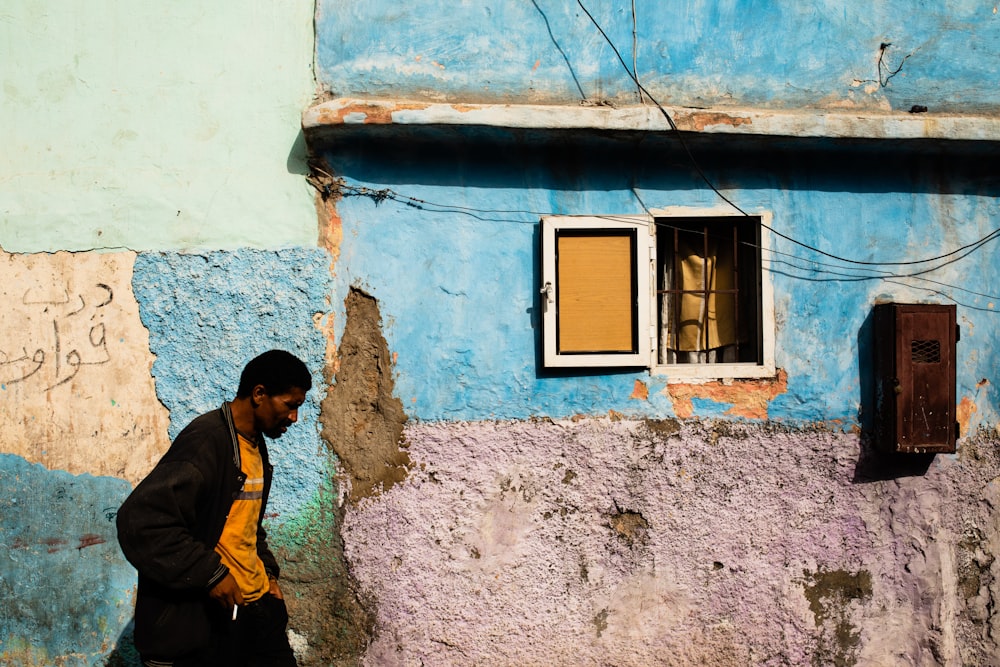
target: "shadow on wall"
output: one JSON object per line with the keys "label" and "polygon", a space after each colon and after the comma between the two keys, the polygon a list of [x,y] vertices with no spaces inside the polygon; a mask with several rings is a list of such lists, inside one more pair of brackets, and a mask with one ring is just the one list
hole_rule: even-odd
{"label": "shadow on wall", "polygon": [[308,150],[302,129],[299,129],[295,138],[290,148],[286,161],[286,169],[289,174],[305,176],[309,175],[310,171],[308,164]]}
{"label": "shadow on wall", "polygon": [[134,628],[134,618],[127,625],[120,634],[116,641],[113,649],[104,663],[104,667],[142,667],[142,663],[134,646],[133,634]]}
{"label": "shadow on wall", "polygon": [[[652,133],[627,131],[514,129],[477,126],[358,124],[309,129],[305,138],[315,158],[325,160],[331,174],[390,188],[422,186],[542,190],[555,192],[636,190],[673,191],[706,187],[689,155],[716,185],[735,190],[884,194],[888,193],[969,194],[1000,195],[1000,180],[981,157],[986,149],[971,142],[935,143],[933,152],[918,142],[897,141],[888,144],[872,141],[695,134],[681,144],[673,133]],[[510,219],[518,211],[495,211]],[[298,145],[298,139],[290,154],[289,169]]]}
{"label": "shadow on wall", "polygon": [[860,448],[852,483],[862,483],[925,475],[934,459],[935,454],[909,454],[880,451],[875,434],[876,397],[875,392],[875,350],[873,316],[875,310],[870,310],[858,332],[857,341],[860,387],[859,415],[858,421],[861,426]]}

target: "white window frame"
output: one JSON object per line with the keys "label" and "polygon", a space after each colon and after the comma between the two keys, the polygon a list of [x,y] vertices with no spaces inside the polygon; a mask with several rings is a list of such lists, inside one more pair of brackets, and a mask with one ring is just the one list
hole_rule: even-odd
{"label": "white window frame", "polygon": [[[651,374],[668,376],[669,380],[766,378],[776,376],[773,288],[770,269],[770,257],[771,237],[769,229],[772,225],[773,215],[770,211],[749,212],[750,216],[760,219],[761,265],[760,297],[761,301],[761,346],[762,358],[760,363],[656,364],[657,355],[652,357]],[[692,207],[675,206],[650,210],[651,219],[676,217],[683,218],[731,218],[735,222],[747,216],[734,213],[731,207]],[[655,285],[654,281],[653,298],[655,309]]]}
{"label": "white window frame", "polygon": [[[652,375],[667,376],[669,382],[675,381],[774,377],[776,372],[774,306],[769,254],[773,214],[769,211],[754,211],[749,214],[761,220],[761,332],[762,358],[760,363],[657,364],[658,332],[655,314],[657,305],[656,292],[657,269],[655,220],[659,218],[681,217],[686,218],[703,217],[740,219],[727,207],[690,207],[674,206],[650,210],[649,215],[570,216],[547,216],[542,218],[542,277],[543,363],[548,368],[625,367],[646,367]],[[556,276],[555,237],[559,230],[634,229],[637,235],[635,264],[637,268],[637,325],[639,329],[639,350],[635,353],[559,354],[556,339],[558,286]]]}
{"label": "white window frame", "polygon": [[[543,346],[544,366],[552,367],[649,367],[652,360],[652,344],[647,338],[653,333],[650,324],[650,290],[655,288],[651,268],[654,260],[655,246],[649,247],[656,238],[649,233],[652,221],[648,216],[547,216],[542,219],[542,276],[541,297],[543,313]],[[632,353],[559,354],[557,343],[557,300],[558,290],[556,256],[556,234],[563,229],[570,230],[634,230],[636,238],[634,263],[636,267],[638,284],[636,310],[636,323],[638,338],[638,349]]]}

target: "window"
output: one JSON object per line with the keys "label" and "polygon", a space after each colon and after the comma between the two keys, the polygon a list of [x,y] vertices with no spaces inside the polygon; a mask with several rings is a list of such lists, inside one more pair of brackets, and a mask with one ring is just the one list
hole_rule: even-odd
{"label": "window", "polygon": [[735,216],[712,210],[669,209],[646,216],[555,216],[542,219],[542,281],[544,361],[546,367],[648,367],[653,372],[680,378],[764,377],[774,374],[773,347],[773,310],[769,281],[764,278],[762,250],[766,245],[762,222],[769,215]]}
{"label": "window", "polygon": [[647,366],[649,362],[649,276],[650,238],[647,219],[558,217],[543,219],[543,288],[545,366]]}

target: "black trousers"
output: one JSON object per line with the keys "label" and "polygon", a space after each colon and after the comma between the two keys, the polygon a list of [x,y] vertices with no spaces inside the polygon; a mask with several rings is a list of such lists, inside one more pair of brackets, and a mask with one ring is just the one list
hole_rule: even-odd
{"label": "black trousers", "polygon": [[288,617],[284,601],[267,594],[258,600],[240,607],[235,622],[231,617],[232,610],[214,609],[211,615],[212,633],[210,645],[194,654],[166,659],[142,655],[143,664],[149,667],[297,667],[297,662],[288,641],[286,632]]}

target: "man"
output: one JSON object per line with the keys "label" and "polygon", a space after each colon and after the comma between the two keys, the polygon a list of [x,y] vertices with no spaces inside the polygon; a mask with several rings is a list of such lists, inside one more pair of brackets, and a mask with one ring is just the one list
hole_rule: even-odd
{"label": "man", "polygon": [[195,419],[179,434],[163,458],[122,504],[117,516],[118,539],[125,556],[139,571],[133,639],[146,667],[293,666],[297,665],[286,635],[287,613],[278,582],[279,567],[267,544],[262,522],[273,475],[264,437],[279,438],[298,418],[297,412],[311,386],[311,375],[303,362],[288,352],[274,349],[251,360],[243,370],[235,400]]}

